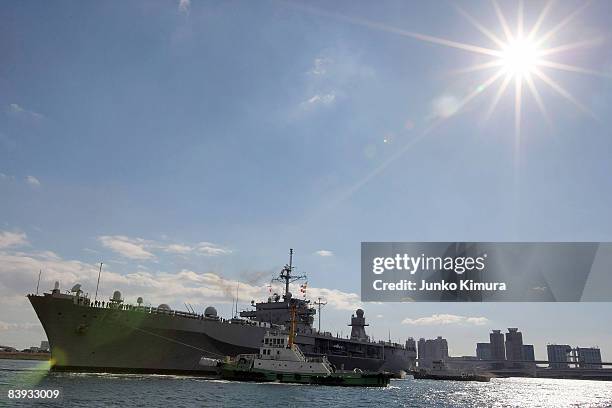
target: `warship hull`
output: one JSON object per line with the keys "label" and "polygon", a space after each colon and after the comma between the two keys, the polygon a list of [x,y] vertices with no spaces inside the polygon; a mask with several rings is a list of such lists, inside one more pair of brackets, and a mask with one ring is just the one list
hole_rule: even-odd
{"label": "warship hull", "polygon": [[[79,304],[74,296],[48,293],[42,295],[28,295],[29,299],[47,335],[51,349],[53,369],[59,371],[99,371],[103,372],[205,375],[214,373],[199,365],[199,359],[203,356],[215,358],[240,354],[256,353],[270,325],[256,322],[232,321],[179,312],[152,312],[137,308],[128,310]],[[321,335],[315,332],[298,334],[296,340],[306,355],[325,355],[336,367],[348,370],[356,368],[369,371],[386,371],[397,373],[413,369],[414,359],[406,349]],[[349,350],[363,351],[353,353]]]}

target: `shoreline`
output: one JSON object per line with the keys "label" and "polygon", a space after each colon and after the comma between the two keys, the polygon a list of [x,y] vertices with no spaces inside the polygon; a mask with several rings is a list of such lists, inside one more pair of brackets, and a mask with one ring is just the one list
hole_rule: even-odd
{"label": "shoreline", "polygon": [[37,353],[15,352],[0,352],[0,359],[23,360],[29,360],[48,361],[52,358],[50,353]]}

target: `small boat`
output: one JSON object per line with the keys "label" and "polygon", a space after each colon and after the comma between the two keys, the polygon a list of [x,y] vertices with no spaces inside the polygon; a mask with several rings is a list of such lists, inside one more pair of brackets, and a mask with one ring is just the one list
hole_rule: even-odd
{"label": "small boat", "polygon": [[468,381],[489,382],[492,376],[487,373],[479,373],[472,371],[467,371],[453,370],[446,368],[443,361],[434,361],[431,370],[423,369],[412,372],[414,379],[446,380],[457,381]]}
{"label": "small boat", "polygon": [[385,387],[390,383],[391,374],[380,372],[364,372],[357,369],[353,371],[337,371],[331,364],[325,356],[315,357],[306,357],[294,341],[294,324],[292,320],[292,328],[288,334],[277,330],[270,330],[266,332],[258,354],[240,354],[233,358],[226,357],[224,361],[203,357],[200,361],[200,365],[209,367],[216,365],[221,378],[226,380],[245,381],[291,383],[342,386],[380,387]]}

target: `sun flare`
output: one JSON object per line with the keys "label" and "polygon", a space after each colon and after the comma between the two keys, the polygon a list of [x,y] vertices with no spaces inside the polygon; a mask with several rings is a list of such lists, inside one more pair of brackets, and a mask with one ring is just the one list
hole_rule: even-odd
{"label": "sun flare", "polygon": [[502,49],[499,63],[506,74],[515,77],[521,77],[533,74],[538,66],[539,61],[538,56],[539,51],[536,43],[528,39],[520,38],[507,43]]}

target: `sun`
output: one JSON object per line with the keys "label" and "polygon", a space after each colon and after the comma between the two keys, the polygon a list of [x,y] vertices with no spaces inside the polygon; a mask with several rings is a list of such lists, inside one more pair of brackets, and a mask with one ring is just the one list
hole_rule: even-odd
{"label": "sun", "polygon": [[499,59],[499,63],[505,74],[515,77],[523,77],[529,75],[534,74],[538,66],[539,59],[538,58],[539,50],[536,42],[525,38],[520,38],[508,42],[501,50],[501,55]]}
{"label": "sun", "polygon": [[549,29],[545,30],[545,21],[553,4],[553,0],[549,0],[539,14],[533,26],[527,30],[523,21],[524,5],[522,0],[518,0],[516,26],[512,27],[496,0],[491,0],[500,25],[495,29],[489,29],[461,8],[455,5],[456,10],[464,17],[494,45],[493,47],[484,45],[472,44],[401,30],[394,32],[420,40],[477,54],[490,58],[487,62],[481,63],[454,71],[458,73],[469,73],[491,70],[495,71],[478,85],[459,102],[455,113],[460,112],[465,105],[498,83],[484,118],[489,118],[504,95],[510,90],[514,91],[514,116],[515,150],[520,142],[524,100],[528,93],[535,102],[547,123],[552,124],[539,88],[545,86],[588,115],[595,118],[593,113],[552,77],[551,71],[555,70],[611,78],[610,74],[557,61],[553,58],[565,52],[594,45],[602,42],[602,38],[581,39],[575,42],[551,46],[557,33],[566,26],[588,6],[587,2]]}
{"label": "sun", "polygon": [[377,30],[471,53],[488,59],[473,65],[452,70],[452,74],[473,74],[488,71],[494,72],[475,85],[464,95],[455,100],[447,114],[438,116],[416,137],[395,151],[395,153],[348,190],[345,197],[349,196],[399,158],[440,124],[463,111],[470,102],[486,93],[491,93],[492,99],[483,115],[485,122],[489,119],[503,97],[508,95],[514,106],[514,145],[515,171],[519,168],[522,119],[524,112],[524,99],[530,96],[545,120],[551,126],[555,125],[547,110],[547,104],[539,88],[547,88],[592,118],[598,119],[594,113],[571,94],[554,76],[556,71],[560,71],[611,79],[612,73],[608,71],[599,71],[557,60],[560,55],[569,51],[584,49],[605,43],[606,35],[580,39],[568,43],[554,44],[558,33],[565,28],[590,5],[588,0],[552,26],[548,22],[555,0],[547,0],[529,29],[524,26],[524,0],[516,0],[516,18],[507,19],[497,0],[490,0],[499,23],[489,28],[455,4],[455,9],[488,39],[486,43],[466,43],[454,39],[438,37],[389,25],[384,23],[325,11],[308,6],[295,6],[304,11]]}

